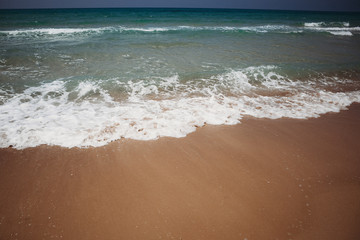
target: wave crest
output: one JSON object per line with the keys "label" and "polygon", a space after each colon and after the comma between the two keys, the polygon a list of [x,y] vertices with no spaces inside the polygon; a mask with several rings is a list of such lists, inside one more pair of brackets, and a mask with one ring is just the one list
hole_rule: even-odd
{"label": "wave crest", "polygon": [[0,35],[11,37],[27,37],[31,38],[52,37],[62,37],[66,38],[73,37],[84,37],[93,36],[110,33],[120,33],[127,34],[136,33],[153,34],[160,33],[183,32],[189,31],[193,32],[198,31],[198,32],[205,31],[217,31],[233,33],[245,32],[256,33],[293,33],[316,32],[328,32],[337,35],[345,35],[350,36],[350,32],[356,32],[360,31],[360,27],[350,27],[349,23],[343,22],[337,24],[321,22],[313,22],[311,23],[304,23],[304,27],[285,25],[268,25],[246,26],[175,26],[153,27],[140,27],[118,26],[91,28],[50,28],[28,29],[18,29],[14,30],[0,31]]}
{"label": "wave crest", "polygon": [[[328,112],[337,112],[355,102],[360,102],[360,91],[339,92],[327,90],[331,81],[336,85],[341,83],[341,79],[336,78],[323,80],[326,87],[321,87],[321,82],[293,80],[282,74],[279,68],[275,66],[260,66],[228,71],[205,79],[182,81],[178,75],[162,77],[154,81],[147,81],[143,80],[123,82],[116,80],[111,80],[111,88],[106,88],[106,81],[96,81],[85,80],[78,82],[68,79],[61,79],[34,87],[30,87],[20,93],[7,93],[0,108],[0,147],[7,147],[11,145],[18,149],[37,146],[42,144],[55,145],[66,147],[77,147],[100,146],[121,138],[144,140],[156,139],[163,136],[176,137],[183,137],[205,124],[236,124],[245,116],[251,116],[259,118],[303,118],[315,117]],[[116,84],[121,85],[126,92],[126,96],[120,99],[116,97],[117,92],[110,92]]]}

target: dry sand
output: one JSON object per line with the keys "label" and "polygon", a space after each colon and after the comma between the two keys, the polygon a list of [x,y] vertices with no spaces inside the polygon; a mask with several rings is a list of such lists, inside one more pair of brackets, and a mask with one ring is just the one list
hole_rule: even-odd
{"label": "dry sand", "polygon": [[206,126],[182,139],[164,138],[154,141],[118,141],[101,148],[79,149],[67,149],[45,146],[23,150],[5,149],[0,150],[0,239],[99,239],[103,240],[114,239],[197,239],[249,239],[360,239],[360,104],[350,106],[350,110],[335,114],[328,114],[317,119],[303,120],[270,120],[248,119],[236,126]]}

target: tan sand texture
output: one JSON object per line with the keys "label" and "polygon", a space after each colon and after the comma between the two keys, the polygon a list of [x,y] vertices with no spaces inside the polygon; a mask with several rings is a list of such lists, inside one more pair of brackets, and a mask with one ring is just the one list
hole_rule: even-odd
{"label": "tan sand texture", "polygon": [[182,139],[164,138],[154,141],[137,141],[125,140],[114,142],[104,147],[84,149],[68,149],[46,146],[26,149],[21,151],[9,148],[0,150],[0,239],[88,239],[114,240],[149,239],[187,239],[191,240],[232,239],[360,239],[360,104],[353,104],[349,110],[325,115],[317,119],[301,120],[280,119],[276,120],[247,119],[237,126],[206,126]]}

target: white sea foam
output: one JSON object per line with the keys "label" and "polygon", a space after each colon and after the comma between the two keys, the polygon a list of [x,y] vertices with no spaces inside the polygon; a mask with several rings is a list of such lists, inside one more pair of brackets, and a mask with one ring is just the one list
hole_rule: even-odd
{"label": "white sea foam", "polygon": [[350,36],[354,35],[353,34],[352,32],[358,32],[360,31],[360,27],[350,27],[350,26],[349,22],[331,22],[327,23],[323,22],[313,22],[311,23],[306,23],[304,24],[305,28],[306,29],[319,32],[327,32],[333,35]]}
{"label": "white sea foam", "polygon": [[323,23],[325,22],[312,22],[308,23],[304,23],[304,26],[307,27],[320,27],[325,24]]}
{"label": "white sea foam", "polygon": [[0,31],[0,33],[11,35],[17,35],[36,34],[57,35],[63,35],[76,34],[90,32],[94,33],[95,32],[99,32],[110,30],[114,29],[109,27],[106,27],[102,28],[49,28],[29,29],[12,30],[4,31]]}
{"label": "white sea foam", "polygon": [[328,32],[334,35],[347,36],[352,36],[353,34],[349,31],[330,31]]}
{"label": "white sea foam", "polygon": [[0,31],[0,34],[4,34],[9,36],[22,37],[54,37],[89,36],[107,33],[123,33],[132,32],[155,33],[178,31],[211,31],[234,32],[239,32],[243,31],[247,32],[266,33],[270,32],[283,33],[301,33],[305,30],[330,32],[360,31],[360,27],[351,27],[348,22],[333,23],[317,22],[312,22],[310,23],[304,23],[304,27],[299,27],[284,25],[269,25],[247,26],[176,26],[154,27],[139,27],[119,26],[88,28],[49,28],[27,29],[18,29],[14,30]]}
{"label": "white sea foam", "polygon": [[259,26],[243,26],[245,27],[238,26],[240,27],[232,26],[196,26],[198,27],[192,26],[180,26],[158,27],[137,28],[129,27],[120,27],[116,30],[125,32],[127,31],[150,32],[156,32],[179,31],[221,31],[225,32],[230,31],[246,31],[263,32],[279,30],[285,30],[290,28],[289,26],[283,25],[263,25]]}
{"label": "white sea foam", "polygon": [[[7,147],[11,145],[18,149],[37,146],[42,144],[55,145],[66,147],[77,147],[100,146],[121,138],[144,140],[156,139],[163,136],[176,137],[183,137],[205,124],[238,124],[242,118],[247,115],[259,118],[270,118],[274,119],[284,117],[305,119],[329,112],[337,112],[355,102],[360,102],[360,91],[346,92],[333,92],[318,88],[312,83],[294,81],[280,74],[275,66],[262,66],[228,71],[210,78],[187,82],[180,81],[178,75],[160,78],[156,81],[149,81],[141,80],[118,83],[127,87],[127,99],[116,100],[100,81],[95,82],[88,80],[82,81],[76,84],[68,79],[61,79],[34,87],[30,87],[20,93],[9,92],[0,108],[0,147]],[[4,96],[5,90],[1,90],[0,94]],[[339,80],[333,79],[334,83]]]}
{"label": "white sea foam", "polygon": [[310,29],[313,29],[311,30],[326,31],[360,31],[360,27],[315,27]]}
{"label": "white sea foam", "polygon": [[12,30],[0,31],[0,34],[4,34],[10,36],[28,37],[53,36],[51,37],[59,36],[63,36],[67,37],[72,36],[90,36],[95,34],[112,33],[140,32],[147,33],[155,33],[175,31],[211,31],[234,32],[242,31],[263,33],[270,32],[294,32],[303,31],[296,28],[284,25],[260,25],[258,26],[191,26],[178,26],[156,27],[139,27],[117,26],[109,27],[87,28],[49,28],[27,29],[20,29]]}
{"label": "white sea foam", "polygon": [[180,31],[205,31],[203,30],[212,31],[237,31],[241,30],[258,31],[262,29],[269,29],[273,28],[275,29],[279,27],[275,26],[274,27],[266,25],[267,26],[243,27],[219,26],[201,26],[197,27],[191,26],[179,26],[157,27],[129,27],[123,26],[111,27],[89,28],[50,28],[28,29],[12,30],[4,31],[0,31],[1,34],[16,35],[43,34],[50,35],[65,35],[85,33],[117,32],[157,32]]}
{"label": "white sea foam", "polygon": [[349,27],[350,25],[350,23],[348,22],[326,22],[328,23],[324,22],[310,22],[308,23],[304,23],[304,26],[307,27]]}

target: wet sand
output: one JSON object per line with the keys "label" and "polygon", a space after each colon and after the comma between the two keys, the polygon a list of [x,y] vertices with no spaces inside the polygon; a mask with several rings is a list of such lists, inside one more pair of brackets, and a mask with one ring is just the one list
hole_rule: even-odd
{"label": "wet sand", "polygon": [[316,119],[304,120],[281,119],[277,120],[247,119],[237,126],[206,126],[182,139],[164,138],[154,141],[137,141],[123,140],[112,143],[104,147],[85,149],[69,149],[45,146],[19,151],[11,148],[0,150],[0,239],[127,239],[249,239],[360,239],[360,104],[355,104],[347,111],[328,114]]}

